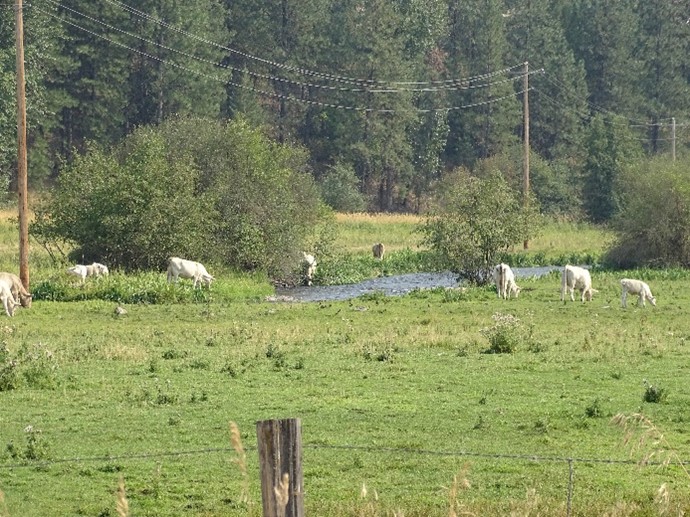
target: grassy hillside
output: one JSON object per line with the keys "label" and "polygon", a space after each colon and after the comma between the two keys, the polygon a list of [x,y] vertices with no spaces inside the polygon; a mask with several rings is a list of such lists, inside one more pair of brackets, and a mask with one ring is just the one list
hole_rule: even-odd
{"label": "grassy hillside", "polygon": [[[104,299],[63,302],[40,300],[0,324],[0,516],[117,515],[117,486],[123,478],[130,516],[261,516],[255,422],[274,418],[301,418],[303,428],[305,501],[307,515],[385,516],[514,515],[590,515],[676,515],[690,511],[689,475],[678,459],[690,459],[690,392],[685,388],[690,360],[688,271],[644,271],[617,273],[594,271],[594,286],[599,290],[592,303],[560,303],[558,275],[520,280],[520,299],[501,302],[490,288],[420,290],[403,297],[372,296],[336,303],[268,303],[262,296],[271,291],[268,282],[221,272],[210,293],[192,294],[175,304],[173,295],[159,303],[124,304]],[[624,274],[647,279],[659,303],[657,307],[621,309],[618,279]],[[245,475],[230,439],[229,422],[237,422],[247,457]],[[114,275],[119,283],[164,282],[162,272],[139,278]],[[35,284],[62,271],[44,264],[34,268]],[[389,230],[386,234],[402,251],[407,230]],[[554,239],[552,248],[561,253],[575,238]],[[374,233],[358,238],[363,252]],[[170,291],[191,292],[184,282]],[[645,458],[665,464],[638,466]],[[113,311],[120,304],[128,313],[119,316]],[[489,353],[500,348],[511,353]]]}

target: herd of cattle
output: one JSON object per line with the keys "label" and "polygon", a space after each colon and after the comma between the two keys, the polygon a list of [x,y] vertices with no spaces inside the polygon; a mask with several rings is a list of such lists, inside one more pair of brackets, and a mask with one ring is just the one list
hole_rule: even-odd
{"label": "herd of cattle", "polygon": [[[565,297],[569,292],[571,301],[575,300],[575,290],[579,291],[582,302],[591,301],[594,293],[599,292],[593,288],[590,274],[587,269],[567,264],[562,271],[561,286],[561,301],[565,301]],[[0,272],[0,299],[7,315],[13,316],[16,307],[21,306],[27,308],[31,307],[32,295],[26,290],[19,277],[12,273]],[[214,277],[208,273],[204,265],[195,261],[170,256],[168,260],[167,275],[167,283],[177,283],[179,278],[192,279],[194,288],[200,287],[202,283],[209,287]],[[512,296],[517,298],[521,289],[516,283],[514,273],[508,264],[502,263],[493,267],[493,278],[499,298],[508,299]],[[621,302],[623,307],[627,307],[627,294],[638,295],[638,305],[645,306],[646,300],[655,306],[656,300],[647,284],[640,280],[624,278],[620,282],[622,290]],[[89,265],[76,265],[68,268],[67,273],[78,277],[83,284],[87,277],[109,276],[109,268],[103,264],[95,262]],[[303,252],[303,270],[306,284],[311,286],[316,273],[317,261],[313,255]],[[381,243],[375,243],[372,248],[374,259],[383,260],[386,247]]]}
{"label": "herd of cattle", "polygon": [[[561,301],[565,301],[565,297],[569,292],[571,301],[575,300],[574,296],[575,290],[580,291],[581,302],[591,301],[594,293],[599,292],[592,287],[591,275],[587,269],[567,264],[562,271],[561,284]],[[512,294],[517,298],[520,290],[515,281],[514,273],[507,264],[501,263],[493,268],[493,277],[497,290],[498,298],[509,299]],[[627,308],[627,294],[638,295],[638,305],[646,306],[646,300],[656,307],[656,299],[652,294],[648,284],[640,280],[625,278],[620,280],[622,290],[621,305]]]}

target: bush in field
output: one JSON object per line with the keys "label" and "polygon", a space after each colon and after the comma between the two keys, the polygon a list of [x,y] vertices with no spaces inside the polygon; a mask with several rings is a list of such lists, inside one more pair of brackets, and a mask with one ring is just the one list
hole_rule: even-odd
{"label": "bush in field", "polygon": [[274,142],[242,120],[231,121],[226,124],[213,121],[186,118],[167,121],[161,128],[171,154],[179,153],[179,159],[184,159],[187,154],[193,156],[195,165],[201,173],[201,191],[211,193],[217,218],[213,221],[214,253],[222,262],[239,269],[265,271],[273,278],[293,280],[303,251],[311,252],[319,258],[327,251],[333,238],[330,210],[322,203],[318,189],[309,171],[308,156],[304,149]]}
{"label": "bush in field", "polygon": [[655,267],[690,267],[690,179],[687,173],[690,160],[674,162],[663,159],[654,159],[640,164],[628,171],[620,180],[622,207],[621,213],[611,223],[617,235],[616,241],[604,258],[604,262],[614,267],[629,268],[648,266]]}
{"label": "bush in field", "polygon": [[643,382],[645,389],[643,396],[643,401],[650,403],[661,403],[665,401],[667,396],[667,392],[665,388],[664,388],[650,384],[646,379]]}
{"label": "bush in field", "polygon": [[36,211],[36,219],[31,228],[32,233],[49,248],[63,240],[75,246],[69,257],[72,262],[87,263],[97,261],[127,269],[158,269],[166,267],[166,257],[177,254],[185,256],[207,258],[215,218],[210,197],[199,192],[200,173],[190,159],[171,160],[161,136],[155,129],[141,128],[131,135],[116,149],[108,151],[91,146],[85,155],[76,156],[75,161],[61,171],[56,189]]}
{"label": "bush in field", "polygon": [[225,124],[209,120],[186,118],[171,120],[155,128],[139,128],[111,152],[93,147],[61,172],[57,189],[38,210],[32,233],[49,247],[65,241],[75,247],[70,260],[82,262],[97,260],[124,269],[165,269],[167,257],[174,255],[231,266],[239,269],[267,271],[272,277],[284,278],[293,273],[303,250],[316,252],[328,246],[328,211],[321,202],[318,190],[307,170],[307,154],[302,149],[274,143],[241,120]]}
{"label": "bush in field", "polygon": [[423,235],[423,243],[439,254],[452,270],[470,281],[481,285],[489,282],[491,268],[495,265],[498,254],[509,247],[533,236],[536,232],[539,220],[535,201],[531,200],[527,208],[523,207],[520,195],[510,187],[500,172],[494,172],[481,179],[461,171],[443,182],[438,188],[437,207],[419,228]]}

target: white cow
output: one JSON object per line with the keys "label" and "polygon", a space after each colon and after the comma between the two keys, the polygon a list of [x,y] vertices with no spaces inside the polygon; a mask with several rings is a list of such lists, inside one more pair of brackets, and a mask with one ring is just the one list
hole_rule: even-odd
{"label": "white cow", "polygon": [[622,289],[622,307],[627,307],[627,294],[629,293],[634,295],[638,295],[638,305],[640,304],[644,307],[646,306],[645,301],[647,300],[654,306],[656,306],[656,299],[652,294],[648,284],[643,281],[625,278],[620,281]]}
{"label": "white cow", "polygon": [[577,288],[581,293],[581,298],[582,302],[592,300],[593,293],[599,292],[592,288],[592,283],[590,274],[588,270],[577,266],[566,265],[563,270],[562,274],[561,291],[561,301],[564,301],[567,291],[570,291],[570,295],[571,301],[574,301],[574,292]]}
{"label": "white cow", "polygon": [[314,276],[316,273],[317,266],[317,262],[314,256],[303,251],[303,263],[304,277],[307,285],[311,287],[313,280]]}
{"label": "white cow", "polygon": [[501,263],[494,267],[493,274],[494,282],[496,285],[498,298],[509,299],[512,293],[517,299],[520,289],[515,282],[514,272],[512,270],[507,264]]}
{"label": "white cow", "polygon": [[90,276],[100,277],[101,276],[109,276],[109,271],[108,267],[100,263],[95,262],[89,265],[84,265],[78,264],[67,269],[67,272],[80,278],[82,283],[85,282],[85,279]]}
{"label": "white cow", "polygon": [[30,308],[32,303],[32,296],[25,288],[21,280],[16,274],[7,272],[0,272],[0,279],[9,283],[12,294],[15,301],[20,303],[24,308]]}
{"label": "white cow", "polygon": [[205,267],[201,263],[176,257],[171,257],[168,259],[167,278],[167,283],[173,282],[177,283],[179,277],[193,279],[193,287],[196,288],[202,281],[209,287],[214,277],[208,273]]}
{"label": "white cow", "polygon": [[375,243],[372,247],[372,251],[374,258],[379,260],[383,260],[385,252],[385,247],[383,243]]}
{"label": "white cow", "polygon": [[5,279],[0,279],[0,299],[7,315],[10,317],[14,316],[15,307],[20,305],[20,303],[16,301],[12,293],[12,281]]}

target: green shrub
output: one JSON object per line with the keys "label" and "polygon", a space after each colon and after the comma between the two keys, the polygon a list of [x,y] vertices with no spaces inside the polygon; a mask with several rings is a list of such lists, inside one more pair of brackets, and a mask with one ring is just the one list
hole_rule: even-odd
{"label": "green shrub", "polygon": [[172,119],[159,126],[138,128],[113,150],[104,150],[92,145],[61,171],[56,189],[37,208],[31,232],[47,249],[56,250],[65,242],[74,247],[69,260],[85,263],[97,261],[126,270],[160,270],[166,268],[168,256],[180,256],[226,265],[239,270],[265,271],[273,278],[282,279],[294,275],[303,250],[323,252],[334,236],[328,231],[331,214],[321,201],[319,192],[308,170],[306,152],[300,148],[275,143],[240,119],[227,123],[196,119]]}
{"label": "green shrub", "polygon": [[189,157],[170,161],[164,140],[157,129],[141,128],[130,135],[114,151],[105,151],[92,145],[85,154],[77,155],[74,161],[60,172],[57,188],[36,208],[36,219],[31,228],[32,234],[48,245],[62,239],[75,245],[69,260],[80,263],[102,262],[114,267],[129,269],[159,269],[165,267],[168,256],[175,255],[208,258],[208,243],[212,238],[214,212],[211,197],[200,192],[200,173]]}
{"label": "green shrub", "polygon": [[481,180],[461,171],[447,179],[441,186],[437,200],[437,208],[426,219],[419,229],[424,236],[423,242],[456,272],[471,282],[481,285],[490,282],[490,270],[495,265],[499,252],[530,237],[537,230],[538,220],[534,199],[526,210],[518,195],[508,184],[499,172],[495,171]]}
{"label": "green shrub", "polygon": [[24,448],[20,449],[15,446],[13,442],[9,442],[6,447],[8,453],[13,459],[42,460],[48,458],[48,451],[49,447],[47,442],[43,437],[41,430],[29,425],[24,430],[26,437],[26,444]]}
{"label": "green shrub", "polygon": [[620,182],[622,205],[621,213],[611,222],[617,236],[615,244],[610,248],[605,257],[605,263],[611,266],[622,268],[653,267],[682,267],[686,268],[690,266],[690,179],[687,173],[689,161],[671,162],[665,159],[654,159],[640,164],[623,175]]}

